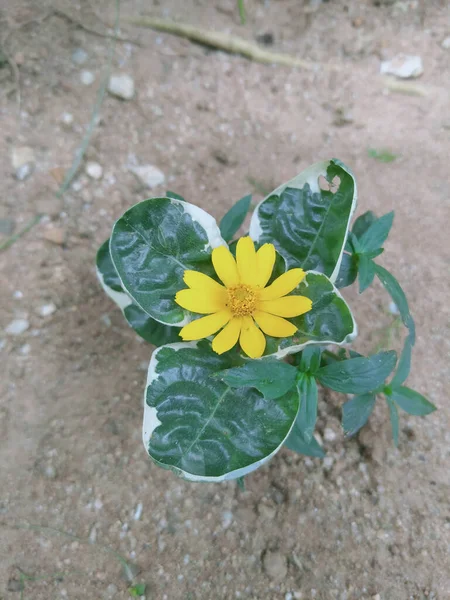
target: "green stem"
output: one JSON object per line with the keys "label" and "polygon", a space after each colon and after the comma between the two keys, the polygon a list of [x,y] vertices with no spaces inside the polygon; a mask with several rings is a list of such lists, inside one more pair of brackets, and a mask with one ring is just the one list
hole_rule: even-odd
{"label": "green stem", "polygon": [[19,231],[15,234],[12,235],[0,244],[0,251],[4,251],[12,245],[24,235],[29,231],[37,224],[39,223],[43,215],[39,214],[34,217]]}
{"label": "green stem", "polygon": [[246,13],[244,4],[244,0],[237,0],[238,7],[241,23],[243,25],[245,25],[246,21]]}

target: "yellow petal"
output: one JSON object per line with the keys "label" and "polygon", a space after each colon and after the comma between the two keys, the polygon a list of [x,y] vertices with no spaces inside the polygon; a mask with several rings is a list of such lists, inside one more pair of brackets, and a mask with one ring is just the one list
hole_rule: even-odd
{"label": "yellow petal", "polygon": [[267,335],[275,337],[290,337],[297,331],[297,327],[285,319],[284,318],[260,311],[256,311],[253,315],[253,317],[262,331]]}
{"label": "yellow petal", "polygon": [[305,313],[312,309],[312,303],[310,299],[302,296],[289,296],[281,298],[259,302],[258,306],[258,310],[282,317],[291,318]]}
{"label": "yellow petal", "polygon": [[193,321],[181,329],[180,334],[181,338],[186,341],[196,340],[211,336],[224,326],[231,318],[231,312],[227,310],[223,310],[216,313]]}
{"label": "yellow petal", "polygon": [[232,318],[229,322],[224,328],[214,339],[212,345],[212,349],[218,354],[222,354],[235,346],[238,340],[239,336],[241,330],[242,318]]}
{"label": "yellow petal", "polygon": [[241,283],[249,285],[255,285],[257,277],[257,265],[256,254],[253,240],[249,236],[238,239],[236,250],[236,261]]}
{"label": "yellow petal", "polygon": [[198,271],[190,270],[186,270],[183,275],[183,279],[187,286],[192,289],[214,290],[215,291],[224,290],[224,287],[210,277]]}
{"label": "yellow petal", "polygon": [[219,246],[212,251],[212,260],[215,271],[220,279],[226,287],[232,287],[239,284],[239,277],[236,262],[229,249],[224,246]]}
{"label": "yellow petal", "polygon": [[274,266],[276,257],[276,253],[274,245],[270,243],[266,243],[256,252],[257,266],[257,275],[256,284],[261,288],[265,287],[271,276]]}
{"label": "yellow petal", "polygon": [[257,358],[261,357],[265,350],[266,342],[264,335],[260,329],[255,324],[252,318],[246,315],[242,320],[242,324],[240,336],[240,344],[243,351],[251,358]]}
{"label": "yellow petal", "polygon": [[195,313],[206,314],[214,313],[225,309],[227,294],[226,289],[219,285],[219,290],[203,289],[184,289],[178,292],[175,297],[175,301],[182,307]]}
{"label": "yellow petal", "polygon": [[280,276],[268,287],[261,290],[260,295],[261,301],[277,299],[293,291],[303,279],[305,275],[304,269],[296,268],[288,271]]}

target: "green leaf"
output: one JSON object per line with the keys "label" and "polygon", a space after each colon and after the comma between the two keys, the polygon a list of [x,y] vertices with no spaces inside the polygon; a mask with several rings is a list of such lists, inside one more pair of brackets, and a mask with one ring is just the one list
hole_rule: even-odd
{"label": "green leaf", "polygon": [[191,320],[193,316],[175,303],[175,293],[185,287],[183,276],[185,270],[192,269],[212,274],[211,253],[213,248],[224,244],[215,220],[203,210],[189,203],[169,198],[155,198],[138,203],[130,209],[115,223],[110,243],[111,257],[124,289],[141,309],[159,322],[169,325],[183,326]]}
{"label": "green leaf", "polygon": [[396,353],[392,351],[378,353],[367,358],[363,357],[352,358],[344,361],[333,363],[323,367],[317,371],[316,377],[322,385],[339,392],[353,394],[364,394],[378,389],[385,381],[394,368],[396,363]]}
{"label": "green leaf", "polygon": [[364,252],[374,251],[380,249],[388,236],[393,223],[394,215],[394,211],[393,211],[375,220],[359,239],[359,240]]}
{"label": "green leaf", "polygon": [[298,419],[294,422],[294,426],[284,444],[285,447],[299,454],[312,457],[323,458],[326,454],[322,447],[321,447],[313,435],[308,443],[304,437],[298,423]]}
{"label": "green leaf", "polygon": [[275,401],[265,399],[260,392],[251,387],[232,389],[213,374],[232,367],[233,356],[229,352],[219,356],[213,352],[209,342],[203,341],[198,343],[181,343],[164,346],[154,352],[149,367],[144,418],[143,437],[145,446],[149,454],[158,465],[171,470],[191,481],[219,481],[239,478],[256,469],[272,457],[280,448],[289,434],[298,412],[299,401],[297,393],[289,392]]}
{"label": "green leaf", "polygon": [[412,345],[410,340],[410,336],[407,336],[405,340],[403,350],[398,363],[396,372],[394,376],[389,385],[392,389],[402,385],[406,380],[410,372],[411,364]]}
{"label": "green leaf", "polygon": [[[356,204],[356,187],[354,179],[348,167],[336,159],[329,161],[315,164],[290,181],[280,186],[259,204],[252,217],[250,228],[250,235],[254,241],[259,243],[272,242],[283,257],[287,268],[301,267],[306,271],[314,270],[325,273],[333,281],[337,278],[350,220]],[[321,189],[318,177],[324,177],[328,182],[332,182],[330,191]],[[340,179],[339,189],[335,184]]]}
{"label": "green leaf", "polygon": [[297,383],[297,388],[300,400],[300,404],[299,413],[296,422],[307,444],[311,441],[317,420],[318,400],[318,390],[315,378],[304,374]]}
{"label": "green leaf", "polygon": [[331,343],[341,345],[352,340],[356,334],[356,325],[351,312],[345,301],[327,277],[320,273],[309,272],[293,293],[305,296],[311,299],[313,303],[312,310],[301,316],[290,319],[299,329],[291,338],[275,338],[267,337],[266,355],[274,354],[279,358],[300,351],[310,343],[323,345]]}
{"label": "green leaf", "polygon": [[368,393],[361,395],[355,396],[350,400],[344,403],[342,409],[342,424],[344,431],[347,436],[352,436],[364,426],[373,410],[375,404],[376,396],[373,394]]}
{"label": "green leaf", "polygon": [[137,584],[129,588],[129,592],[132,597],[139,597],[145,595],[146,589],[146,584]]}
{"label": "green leaf", "polygon": [[391,391],[391,396],[397,405],[410,415],[419,416],[425,416],[436,410],[436,406],[430,402],[423,396],[419,393],[405,386],[401,386]]}
{"label": "green leaf", "polygon": [[342,256],[342,259],[338,276],[335,283],[336,287],[339,289],[352,285],[356,279],[358,274],[358,262],[357,257],[353,254],[344,253]]}
{"label": "green leaf", "polygon": [[380,150],[369,148],[368,151],[368,156],[377,160],[384,163],[388,163],[392,162],[396,160],[397,156],[388,150],[384,149]]}
{"label": "green leaf", "polygon": [[352,232],[359,240],[369,228],[372,224],[377,219],[375,214],[371,211],[367,211],[358,217],[355,221],[352,228]]}
{"label": "green leaf", "polygon": [[121,309],[129,325],[146,341],[156,346],[179,341],[179,329],[175,327],[169,327],[158,322],[153,319],[132,301],[132,299],[124,292],[119,278],[112,262],[109,250],[109,239],[103,243],[97,254],[96,267],[97,265],[97,276],[105,292]]}
{"label": "green leaf", "polygon": [[375,264],[372,259],[368,258],[365,254],[359,256],[358,266],[359,280],[359,293],[364,292],[371,284],[375,276]]}
{"label": "green leaf", "polygon": [[392,431],[393,440],[396,447],[398,447],[399,437],[399,420],[397,408],[395,404],[392,399],[388,396],[386,396],[386,400],[388,405]]}
{"label": "green leaf", "polygon": [[171,198],[182,201],[184,202],[185,200],[182,196],[174,192],[168,190],[167,192],[166,190],[166,196],[167,198]]}
{"label": "green leaf", "polygon": [[376,274],[398,308],[404,325],[409,329],[411,345],[414,345],[415,341],[415,325],[412,317],[409,311],[408,303],[405,295],[399,283],[393,275],[383,267],[377,264],[375,266]]}
{"label": "green leaf", "polygon": [[320,346],[314,345],[310,345],[305,347],[301,354],[300,365],[299,367],[301,372],[309,372],[310,374],[314,374],[320,366],[321,358],[321,354],[322,350]]}
{"label": "green leaf", "polygon": [[286,363],[272,359],[263,359],[259,360],[248,361],[244,366],[236,367],[217,373],[217,376],[229,386],[233,388],[246,387],[252,387],[258,389],[267,400],[273,400],[284,395],[295,386],[297,371],[294,367]]}
{"label": "green leaf", "polygon": [[232,206],[232,207],[223,217],[219,224],[221,235],[226,242],[230,242],[243,223],[250,208],[252,196],[251,194],[242,198]]}

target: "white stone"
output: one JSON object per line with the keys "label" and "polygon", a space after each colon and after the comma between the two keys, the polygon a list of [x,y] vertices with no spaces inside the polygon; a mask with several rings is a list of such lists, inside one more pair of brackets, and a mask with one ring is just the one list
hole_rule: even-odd
{"label": "white stone", "polygon": [[16,290],[13,294],[14,299],[21,299],[23,298],[23,294],[20,290]]}
{"label": "white stone", "polygon": [[133,516],[134,521],[135,520],[139,520],[142,514],[143,508],[142,502],[141,504],[140,502],[137,506]]}
{"label": "white stone", "polygon": [[152,189],[160,185],[164,184],[165,180],[165,176],[163,172],[155,166],[151,165],[143,165],[141,166],[130,166],[129,169],[138,179],[146,188]]}
{"label": "white stone", "polygon": [[443,49],[450,49],[450,36],[448,36],[442,41],[441,45]]}
{"label": "white stone", "polygon": [[388,308],[390,313],[393,315],[398,315],[400,314],[397,306],[393,301],[391,301]]}
{"label": "white stone", "polygon": [[233,515],[231,511],[224,511],[222,514],[222,525],[223,529],[227,529],[231,524],[233,521]]}
{"label": "white stone", "polygon": [[91,161],[86,164],[86,172],[88,176],[92,179],[97,180],[101,179],[101,178],[103,174],[103,169],[101,165],[100,164],[96,162]]}
{"label": "white stone", "polygon": [[415,78],[420,76],[423,72],[423,66],[421,57],[402,54],[399,54],[392,59],[387,61],[382,61],[380,69],[381,74],[386,74],[393,75],[399,78]]}
{"label": "white stone", "polygon": [[69,127],[73,124],[74,120],[74,118],[73,114],[67,112],[63,112],[61,116],[61,121],[65,126]]}
{"label": "white stone", "polygon": [[334,430],[330,428],[325,428],[324,433],[324,439],[329,442],[332,442],[336,440],[337,436]]}
{"label": "white stone", "polygon": [[83,70],[80,74],[80,79],[82,84],[88,86],[92,85],[92,84],[95,80],[95,76],[91,71]]}
{"label": "white stone", "polygon": [[129,100],[133,98],[135,93],[135,88],[134,81],[129,75],[125,74],[116,74],[111,76],[109,81],[108,88],[109,93],[121,99],[125,100]]}
{"label": "white stone", "polygon": [[48,303],[50,304],[46,304],[39,307],[36,312],[42,317],[46,317],[52,315],[57,309],[57,307],[52,303]]}
{"label": "white stone", "polygon": [[31,350],[31,345],[29,344],[24,344],[20,349],[20,353],[25,356],[29,354]]}
{"label": "white stone", "polygon": [[25,319],[15,319],[6,327],[5,332],[10,335],[20,335],[28,329],[30,325],[29,321]]}
{"label": "white stone", "polygon": [[75,64],[80,65],[84,64],[87,60],[88,59],[88,55],[86,51],[81,48],[76,48],[78,49],[75,49],[72,55],[72,60]]}
{"label": "white stone", "polygon": [[34,170],[35,166],[35,157],[33,149],[30,147],[24,146],[22,147],[17,147],[13,148],[12,155],[12,166],[15,172],[15,175],[18,180],[22,181],[29,177]]}

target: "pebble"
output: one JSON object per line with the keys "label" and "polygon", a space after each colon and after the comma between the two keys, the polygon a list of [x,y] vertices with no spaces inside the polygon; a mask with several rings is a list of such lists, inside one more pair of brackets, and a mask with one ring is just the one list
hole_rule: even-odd
{"label": "pebble", "polygon": [[46,230],[43,234],[43,238],[48,241],[57,245],[63,245],[65,241],[66,234],[64,229],[55,227],[54,228],[50,228]]}
{"label": "pebble", "polygon": [[379,73],[393,75],[399,78],[405,79],[410,78],[418,78],[423,72],[423,66],[421,57],[402,54],[400,54],[390,60],[382,61]]}
{"label": "pebble", "polygon": [[56,305],[52,303],[48,303],[50,304],[45,304],[39,307],[36,311],[38,315],[42,317],[46,317],[52,315],[57,309]]}
{"label": "pebble", "polygon": [[91,179],[98,180],[102,178],[103,174],[103,170],[102,166],[98,163],[93,161],[89,161],[86,165],[86,169],[85,169],[87,174]]}
{"label": "pebble", "polygon": [[388,308],[390,313],[394,315],[398,315],[400,314],[397,306],[393,301],[391,301]]}
{"label": "pebble", "polygon": [[130,166],[129,169],[137,178],[141,184],[150,189],[152,189],[160,185],[164,184],[165,180],[165,176],[163,172],[155,166],[151,165],[144,165],[140,166]]}
{"label": "pebble", "polygon": [[83,70],[80,74],[80,79],[82,84],[86,86],[90,86],[95,80],[95,76],[91,71]]}
{"label": "pebble", "polygon": [[25,356],[29,354],[31,350],[31,345],[29,344],[24,344],[24,345],[20,347],[19,351],[21,355]]}
{"label": "pebble", "polygon": [[72,55],[72,60],[75,64],[80,65],[84,64],[87,60],[88,59],[88,55],[86,51],[81,48],[76,48],[78,49],[75,49]]}
{"label": "pebble", "polygon": [[265,521],[272,521],[276,516],[276,509],[273,507],[262,502],[261,501],[258,505],[258,513],[261,518]]}
{"label": "pebble", "polygon": [[231,511],[224,511],[222,514],[222,525],[223,529],[226,529],[232,524],[233,520],[233,515]]}
{"label": "pebble", "polygon": [[333,429],[329,428],[325,428],[324,433],[324,440],[330,442],[336,441],[337,435]]}
{"label": "pebble", "polygon": [[61,122],[64,126],[69,127],[71,127],[72,126],[74,122],[74,115],[68,112],[63,112],[61,116]]}
{"label": "pebble", "polygon": [[15,319],[6,327],[5,332],[10,335],[20,335],[28,329],[30,325],[29,321],[25,319]]}
{"label": "pebble", "polygon": [[135,88],[134,81],[129,75],[125,74],[116,74],[111,76],[109,81],[108,88],[109,93],[121,99],[125,100],[129,100],[133,98],[135,93]]}
{"label": "pebble", "polygon": [[135,520],[139,520],[142,514],[143,508],[142,502],[141,504],[140,502],[137,506],[133,516],[134,521]]}
{"label": "pebble", "polygon": [[266,573],[271,579],[278,581],[282,581],[286,577],[287,573],[287,563],[286,559],[283,555],[278,552],[267,551],[264,556],[263,561],[263,566]]}
{"label": "pebble", "polygon": [[15,147],[12,152],[12,166],[14,170],[15,176],[19,181],[23,181],[29,177],[33,173],[35,166],[35,157],[33,149],[27,146]]}
{"label": "pebble", "polygon": [[450,49],[450,35],[443,40],[441,44],[442,48],[447,50]]}

